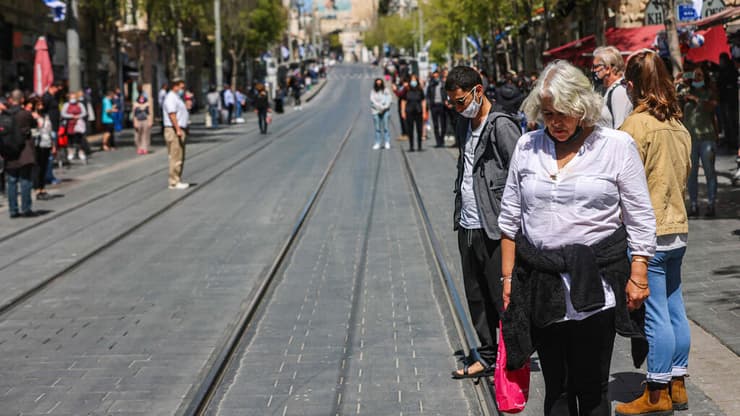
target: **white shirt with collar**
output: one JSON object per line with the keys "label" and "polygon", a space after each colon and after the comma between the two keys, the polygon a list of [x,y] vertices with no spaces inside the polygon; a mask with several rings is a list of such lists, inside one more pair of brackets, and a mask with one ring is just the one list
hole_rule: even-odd
{"label": "white shirt with collar", "polygon": [[[498,220],[499,228],[512,240],[519,231],[538,249],[554,249],[573,244],[592,245],[609,236],[624,223],[628,236],[628,245],[633,255],[654,256],[656,248],[656,223],[642,161],[633,138],[626,133],[608,128],[596,127],[573,159],[558,170],[554,143],[540,130],[525,134],[518,142],[512,158]],[[562,277],[566,293],[566,314],[564,320],[581,320],[597,312],[577,312],[570,301],[570,275],[563,272]],[[613,289],[601,279],[606,302],[602,310],[615,306]]]}

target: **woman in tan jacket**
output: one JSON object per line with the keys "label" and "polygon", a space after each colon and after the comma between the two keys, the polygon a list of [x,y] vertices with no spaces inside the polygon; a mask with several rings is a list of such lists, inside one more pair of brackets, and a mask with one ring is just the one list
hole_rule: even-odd
{"label": "woman in tan jacket", "polygon": [[674,409],[685,410],[688,405],[684,381],[687,371],[690,342],[690,332],[681,290],[681,264],[686,250],[688,235],[688,221],[684,198],[690,167],[691,136],[681,122],[682,112],[671,77],[658,54],[650,50],[642,50],[629,57],[625,74],[627,89],[634,106],[634,111],[624,122],[620,129],[630,134],[634,139],[644,164],[650,196],[656,218],[657,252],[648,262],[648,278],[649,296],[645,302],[646,310],[645,331],[649,346],[647,361],[647,384],[643,395],[632,402],[615,406],[615,414],[623,416],[672,414]]}
{"label": "woman in tan jacket", "polygon": [[151,131],[153,119],[151,113],[149,104],[146,95],[141,94],[134,104],[132,109],[135,134],[135,143],[137,150],[137,154],[144,155],[148,153],[150,144]]}

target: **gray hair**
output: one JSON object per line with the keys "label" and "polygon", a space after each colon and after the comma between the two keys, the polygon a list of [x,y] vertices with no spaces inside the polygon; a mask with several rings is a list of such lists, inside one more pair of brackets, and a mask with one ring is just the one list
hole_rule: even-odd
{"label": "gray hair", "polygon": [[12,100],[15,105],[19,105],[22,103],[24,96],[23,97],[23,92],[19,89],[15,89],[9,94],[9,99]]}
{"label": "gray hair", "polygon": [[595,125],[600,118],[603,105],[603,99],[601,95],[593,90],[592,83],[581,70],[566,61],[556,60],[551,63],[543,70],[533,88],[521,107],[528,120],[541,120],[542,98],[547,96],[552,97],[554,110],[569,116],[579,118],[586,128]]}
{"label": "gray hair", "polygon": [[616,47],[612,46],[603,46],[595,49],[593,53],[593,57],[599,57],[603,63],[607,66],[611,67],[617,74],[622,74],[625,69],[625,62],[620,52]]}

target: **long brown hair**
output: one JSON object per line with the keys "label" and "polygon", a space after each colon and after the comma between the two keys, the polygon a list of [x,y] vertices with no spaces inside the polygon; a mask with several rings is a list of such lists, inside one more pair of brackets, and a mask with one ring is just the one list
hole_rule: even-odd
{"label": "long brown hair", "polygon": [[660,121],[664,121],[672,119],[679,120],[682,116],[682,111],[676,93],[673,81],[664,63],[655,51],[644,49],[631,55],[628,60],[625,72],[625,79],[633,84],[630,96],[634,105],[634,112],[647,112]]}

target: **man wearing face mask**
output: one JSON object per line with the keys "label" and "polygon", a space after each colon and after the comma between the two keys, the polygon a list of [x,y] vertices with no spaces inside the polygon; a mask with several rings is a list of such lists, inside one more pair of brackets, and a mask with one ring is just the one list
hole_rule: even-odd
{"label": "man wearing face mask", "polygon": [[633,106],[628,96],[626,88],[622,83],[625,64],[619,50],[612,46],[595,48],[594,53],[594,57],[592,67],[593,78],[597,89],[603,89],[605,98],[601,118],[598,124],[603,127],[618,129],[627,117],[633,111]]}
{"label": "man wearing face mask", "polygon": [[169,157],[169,169],[168,188],[171,190],[183,190],[188,188],[190,184],[181,182],[181,178],[185,155],[185,148],[186,132],[189,122],[189,115],[183,97],[185,90],[185,82],[182,80],[176,80],[172,83],[172,87],[165,98],[163,105],[164,135],[167,146]]}
{"label": "man wearing face mask", "polygon": [[455,127],[456,141],[460,143],[455,190],[454,228],[458,231],[458,244],[460,252],[465,290],[470,315],[481,345],[477,350],[471,350],[471,356],[466,359],[464,368],[453,371],[452,376],[457,379],[478,377],[492,375],[497,353],[496,329],[499,322],[499,313],[503,308],[500,276],[501,264],[501,232],[497,221],[511,157],[521,132],[517,123],[510,115],[494,111],[491,103],[485,96],[481,78],[477,71],[469,67],[459,66],[450,70],[444,86],[450,102],[459,114]]}

